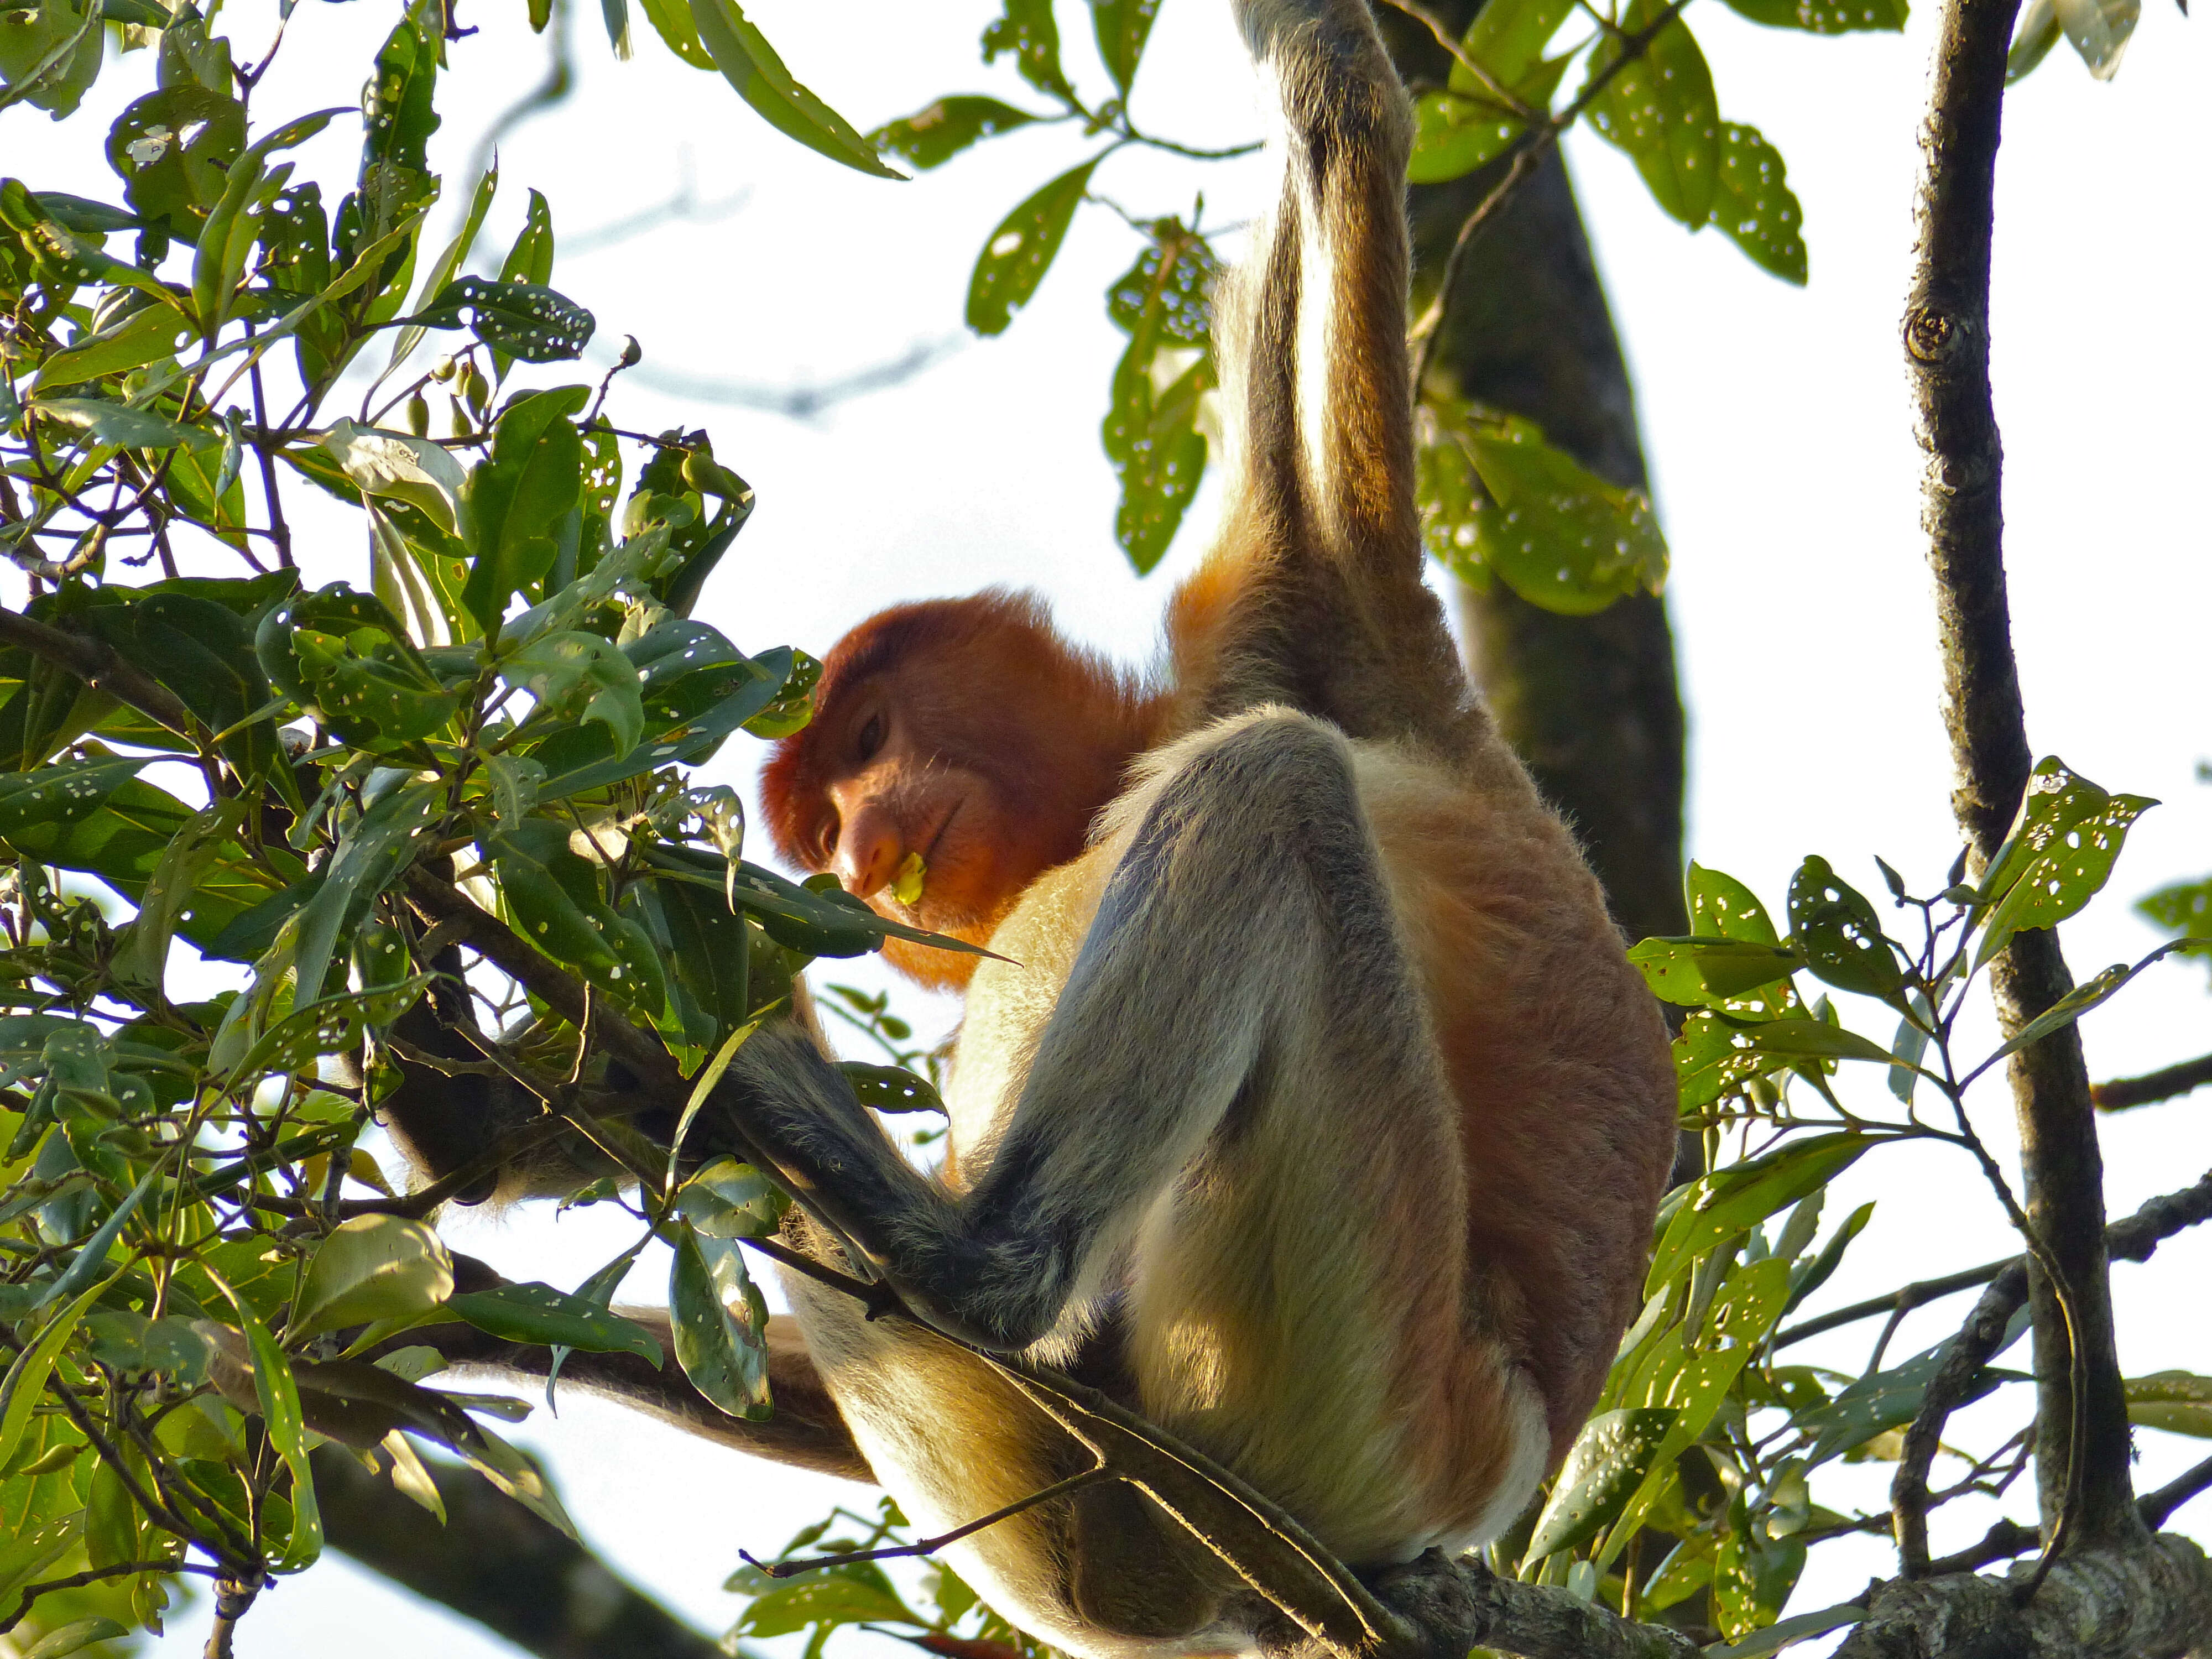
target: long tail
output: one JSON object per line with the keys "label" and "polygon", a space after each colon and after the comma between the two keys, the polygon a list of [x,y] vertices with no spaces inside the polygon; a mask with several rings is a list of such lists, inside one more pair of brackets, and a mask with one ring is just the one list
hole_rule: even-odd
{"label": "long tail", "polygon": [[1410,368],[1404,335],[1409,253],[1403,201],[1412,124],[1407,100],[1364,0],[1236,0],[1238,19],[1280,122],[1273,147],[1284,168],[1279,203],[1217,301],[1216,331],[1228,439],[1226,523],[1216,553],[1178,595],[1170,619],[1188,724],[1274,701],[1329,719],[1354,736],[1441,735],[1440,723],[1466,709],[1467,692],[1438,605],[1425,588],[1416,507]]}

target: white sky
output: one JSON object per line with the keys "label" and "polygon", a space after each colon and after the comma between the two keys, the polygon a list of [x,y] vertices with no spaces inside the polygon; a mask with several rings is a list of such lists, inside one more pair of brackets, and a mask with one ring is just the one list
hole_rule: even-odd
{"label": "white sky", "polygon": [[[1689,236],[1656,211],[1625,159],[1580,132],[1567,148],[1630,358],[1675,574],[1670,593],[1692,720],[1691,852],[1778,902],[1796,860],[1817,850],[1872,895],[1877,851],[1927,890],[1955,852],[1898,320],[1908,273],[1913,152],[1936,10],[1924,0],[1905,36],[1819,40],[1757,28],[1714,3],[1692,11],[1729,118],[1753,123],[1781,149],[1806,214],[1813,282],[1802,292],[1763,276],[1718,234]],[[2132,834],[2113,900],[2212,870],[2212,791],[2191,775],[2212,747],[2205,684],[2212,545],[2203,515],[2212,340],[2203,298],[2211,155],[2202,100],[2212,46],[2164,0],[2152,0],[2118,81],[2098,86],[2063,46],[2012,98],[2001,168],[1994,336],[2016,638],[2033,742],[2105,785],[2164,798]],[[628,387],[615,406],[625,425],[704,424],[761,501],[701,609],[748,650],[789,641],[817,651],[878,604],[1008,581],[1042,587],[1073,632],[1130,658],[1149,653],[1165,586],[1201,550],[1210,495],[1152,579],[1132,577],[1109,539],[1112,484],[1097,435],[1117,349],[1100,296],[1134,248],[1117,220],[1086,210],[1036,301],[1001,340],[968,343],[919,377],[806,422]],[[742,210],[559,261],[555,284],[594,310],[609,347],[633,331],[659,374],[770,386],[822,382],[956,332],[970,260],[1000,215],[1079,152],[1066,130],[1016,134],[904,186],[854,175],[774,135],[716,78],[684,69],[640,29],[638,61],[614,64],[592,6],[574,21],[580,89],[566,106],[510,136],[489,246],[504,247],[531,185],[552,198],[558,233],[589,232],[670,198],[687,177],[702,203],[746,192]],[[573,1397],[514,1436],[547,1455],[580,1526],[619,1568],[712,1630],[734,1613],[720,1577],[826,1506],[830,1489]],[[1026,91],[973,52],[988,4],[759,0],[750,9],[799,76],[864,129],[951,90]],[[1828,1306],[2010,1251],[1993,1202],[1960,1154],[1876,1156],[1837,1184],[1830,1218],[1876,1197],[1876,1218],[1821,1300]],[[265,1595],[239,1640],[245,1656],[422,1650],[465,1659],[513,1650],[337,1559]],[[1255,132],[1247,74],[1218,0],[1169,0],[1134,100],[1147,129],[1201,144]],[[2212,1236],[2196,1236],[2115,1275],[2126,1370],[2211,1370]],[[2203,971],[2166,963],[2085,1025],[2094,1073],[2136,1073],[2212,1048]],[[485,123],[540,73],[544,57],[513,8],[478,14],[483,33],[456,45],[433,162],[453,179]],[[269,118],[346,100],[392,8],[305,4],[258,106]],[[2120,1215],[2212,1164],[2212,1119],[2202,1097],[2106,1122],[2107,1202]],[[572,1285],[628,1240],[589,1216],[449,1224],[449,1235],[515,1276]],[[1108,164],[1095,185],[1140,214],[1182,210],[1202,185],[1210,222],[1245,217],[1264,176],[1251,162],[1205,169],[1130,155]],[[99,164],[59,155],[44,116],[21,107],[0,115],[0,165],[33,185],[118,198]],[[2077,977],[2147,951],[2155,936],[2113,901],[2065,930]],[[1820,1550],[1796,1607],[1845,1600],[1887,1563],[1875,1542]],[[2154,1486],[2203,1455],[2203,1443],[2143,1431],[2138,1481]],[[356,142],[343,122],[302,153],[334,202]],[[1890,1470],[1867,1465],[1826,1480],[1823,1501],[1881,1505]],[[92,100],[104,121],[151,76],[145,56],[112,66]],[[1914,1316],[1891,1351],[1899,1358],[1946,1335],[1966,1306],[1954,1301]],[[1938,1522],[1938,1550],[1977,1539],[1996,1511],[1962,1503]],[[359,568],[351,526],[310,551],[322,577]],[[1070,67],[1100,85],[1075,7],[1065,7]],[[197,1654],[205,1613],[176,1620],[158,1653]],[[2002,1085],[1980,1099],[1983,1133],[2010,1147]],[[1856,1370],[1869,1331],[1807,1354]],[[260,0],[229,14],[242,43],[266,38]],[[744,745],[708,769],[746,782],[757,759]],[[2212,1539],[2212,1499],[2173,1523]],[[1965,1438],[2006,1417],[2009,1405],[1962,1419]],[[658,1296],[650,1265],[628,1293]]]}

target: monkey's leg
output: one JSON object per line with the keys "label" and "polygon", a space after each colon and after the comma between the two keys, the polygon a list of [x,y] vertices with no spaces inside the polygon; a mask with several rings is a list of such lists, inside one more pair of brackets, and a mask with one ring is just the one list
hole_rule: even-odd
{"label": "monkey's leg", "polygon": [[1334,1077],[1370,1103],[1441,1096],[1421,994],[1404,957],[1342,735],[1310,718],[1275,711],[1224,723],[1186,742],[1136,803],[1133,825],[1007,1122],[969,1194],[957,1200],[908,1167],[830,1065],[799,1032],[761,1032],[740,1050],[724,1092],[744,1131],[876,1262],[916,1310],[949,1332],[1004,1350],[1037,1340],[1214,1139],[1229,1115],[1265,1115],[1270,1095]]}

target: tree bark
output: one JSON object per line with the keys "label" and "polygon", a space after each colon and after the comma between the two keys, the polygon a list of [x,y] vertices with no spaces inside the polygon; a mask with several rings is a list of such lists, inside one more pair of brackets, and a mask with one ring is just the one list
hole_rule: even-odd
{"label": "tree bark", "polygon": [[[1954,0],[1946,9],[1922,147],[1916,276],[1902,329],[1926,464],[1923,512],[1935,582],[1945,690],[1944,714],[1957,775],[1954,811],[1984,866],[1999,848],[2027,786],[2032,760],[2011,639],[2002,550],[2002,449],[1989,377],[1988,305],[1995,182],[2007,52],[2019,0]],[[2025,1208],[2051,1272],[2031,1273],[2038,1389],[2038,1490],[2046,1538],[2067,1516],[2065,1547],[2120,1543],[2143,1537],[2127,1476],[2131,1445],[2112,1322],[2099,1148],[2090,1088],[2076,1027],[2070,1025],[2014,1055],[2008,1065],[2021,1143]],[[1992,965],[1991,985],[2002,1029],[2008,1036],[2072,988],[2054,930],[2020,933]]]}
{"label": "tree bark", "polygon": [[327,1537],[333,1547],[405,1588],[480,1624],[540,1659],[725,1659],[720,1647],[615,1573],[587,1549],[499,1492],[473,1470],[433,1463],[427,1465],[447,1507],[449,1523],[441,1528],[428,1514],[340,1449],[329,1445],[313,1453],[314,1481]]}
{"label": "tree bark", "polygon": [[[1547,796],[1572,823],[1610,898],[1616,919],[1632,938],[1687,932],[1681,882],[1685,722],[1665,603],[1656,597],[1629,597],[1593,617],[1567,617],[1541,611],[1496,583],[1485,593],[1462,586],[1455,594],[1474,676],[1504,732]],[[1534,420],[1553,442],[1613,483],[1642,489],[1648,483],[1630,381],[1565,168],[1555,148],[1469,248],[1445,315],[1430,376],[1437,389]],[[1410,193],[1417,313],[1431,297],[1459,226],[1503,174],[1492,167],[1443,185],[1414,187]],[[1433,39],[1401,14],[1377,12],[1393,56],[1407,82],[1442,82],[1449,64]],[[1464,30],[1479,0],[1449,0],[1432,8],[1452,28]]]}

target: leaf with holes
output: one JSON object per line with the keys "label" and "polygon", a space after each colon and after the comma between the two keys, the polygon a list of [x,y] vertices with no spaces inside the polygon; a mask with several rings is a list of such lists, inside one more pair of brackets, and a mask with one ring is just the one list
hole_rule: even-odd
{"label": "leaf with holes", "polygon": [[660,1017],[667,999],[662,967],[648,935],[635,922],[621,915],[605,902],[593,865],[571,849],[571,832],[565,825],[536,817],[502,831],[484,843],[500,876],[504,897],[520,933],[555,961],[572,969],[623,1005],[653,1019]]}
{"label": "leaf with holes", "polygon": [[704,1237],[721,1240],[774,1235],[790,1204],[787,1195],[751,1166],[727,1155],[714,1159],[682,1183],[675,1200],[675,1209]]}
{"label": "leaf with holes", "polygon": [[1819,35],[1861,31],[1902,31],[1909,16],[1909,0],[1726,0],[1730,8],[1742,16],[1768,27],[1796,28]]}
{"label": "leaf with holes", "polygon": [[412,320],[421,326],[441,328],[460,327],[464,321],[483,343],[525,362],[541,363],[578,358],[596,330],[592,313],[549,287],[466,276],[448,283]]}
{"label": "leaf with holes", "polygon": [[2131,1423],[2199,1438],[2212,1438],[2212,1378],[2179,1370],[2170,1370],[2125,1381],[2128,1417]]}
{"label": "leaf with holes", "polygon": [[1102,59],[1120,93],[1127,99],[1161,0],[1091,0],[1094,31]]}
{"label": "leaf with holes", "polygon": [[1802,231],[1802,210],[1786,181],[1786,167],[1779,153],[1754,127],[1725,121],[1720,127],[1719,173],[1711,210],[1711,222],[1729,237],[1753,262],[1774,276],[1802,287],[1808,282],[1808,252]]}
{"label": "leaf with holes", "polygon": [[660,1346],[645,1328],[586,1298],[565,1294],[541,1282],[507,1284],[491,1290],[451,1296],[444,1305],[478,1329],[508,1340],[591,1351],[633,1353],[658,1368],[663,1361]]}
{"label": "leaf with holes", "polygon": [[757,1420],[771,1414],[765,1341],[766,1304],[746,1272],[737,1244],[705,1237],[686,1223],[678,1230],[668,1292],[673,1346],[686,1376],[710,1401],[730,1416]]}
{"label": "leaf with holes", "polygon": [[1788,899],[1794,942],[1814,974],[1837,988],[1886,1000],[1900,994],[1905,973],[1869,901],[1837,876],[1826,860],[1814,855],[1806,859],[1792,877]]}
{"label": "leaf with holes", "polygon": [[1061,245],[1097,163],[1094,159],[1057,176],[1021,203],[995,227],[974,266],[964,312],[969,325],[981,335],[997,335],[1008,326],[1014,313],[1029,302]]}
{"label": "leaf with holes", "polygon": [[903,1067],[846,1061],[840,1067],[860,1103],[874,1111],[897,1114],[917,1112],[945,1113],[946,1108],[934,1088],[925,1079]]}
{"label": "leaf with holes", "polygon": [[1476,511],[1473,554],[1520,597],[1559,615],[1593,615],[1629,592],[1661,591],[1668,566],[1667,548],[1644,494],[1613,487],[1545,441],[1540,428],[1510,416],[1500,422],[1470,422],[1462,440],[1488,498]]}
{"label": "leaf with holes", "polygon": [[1595,1536],[1615,1518],[1649,1473],[1651,1457],[1680,1414],[1675,1407],[1625,1407],[1602,1413],[1584,1424],[1554,1482],[1525,1553],[1529,1561],[1574,1548]]}
{"label": "leaf with holes", "polygon": [[[1694,229],[1707,223],[1716,190],[1721,149],[1720,119],[1710,68],[1688,27],[1678,17],[1658,31],[1642,57],[1627,64],[1596,94],[1589,115],[1601,135],[1632,158],[1656,201],[1669,216]],[[1625,35],[1636,35],[1656,21],[1663,9],[1660,0],[1634,0],[1620,25]],[[1621,58],[1620,37],[1608,35],[1591,54],[1589,70],[1593,79]]]}
{"label": "leaf with holes", "polygon": [[912,115],[888,124],[867,134],[867,141],[879,152],[896,155],[920,170],[933,169],[981,140],[1035,123],[1040,117],[994,98],[977,95],[957,95],[942,98]]}
{"label": "leaf with holes", "polygon": [[1656,995],[1680,1006],[1718,1007],[1790,975],[1805,963],[1796,951],[1747,940],[1693,935],[1645,939],[1631,950],[1628,955]]}
{"label": "leaf with holes", "polygon": [[2053,926],[2077,914],[2106,884],[2133,821],[2158,802],[2148,797],[2109,793],[2074,772],[2051,756],[2037,763],[2013,831],[1991,862],[1978,890],[1980,903],[1991,906],[1974,959],[1977,969],[1994,957],[2016,932]]}

